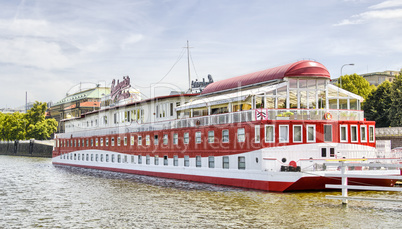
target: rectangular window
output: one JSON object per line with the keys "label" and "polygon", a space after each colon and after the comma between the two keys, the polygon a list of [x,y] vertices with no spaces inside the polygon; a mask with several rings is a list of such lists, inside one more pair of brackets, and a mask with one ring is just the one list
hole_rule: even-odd
{"label": "rectangular window", "polygon": [[315,129],[315,125],[307,125],[307,142],[314,142],[316,141],[316,137],[315,133],[316,133]]}
{"label": "rectangular window", "polygon": [[117,156],[117,162],[120,163],[121,163],[121,155],[119,153]]}
{"label": "rectangular window", "polygon": [[237,130],[237,138],[238,142],[245,142],[245,130],[244,128],[240,128],[238,129]]}
{"label": "rectangular window", "polygon": [[140,155],[138,155],[138,164],[142,164],[142,156]]}
{"label": "rectangular window", "polygon": [[210,168],[214,168],[215,167],[214,164],[214,157],[213,156],[209,156],[208,159],[208,167]]}
{"label": "rectangular window", "polygon": [[164,166],[168,166],[168,156],[164,156]]}
{"label": "rectangular window", "polygon": [[158,135],[154,135],[154,145],[158,145]]}
{"label": "rectangular window", "polygon": [[302,125],[294,125],[293,128],[293,142],[299,143],[302,142],[302,137],[303,139],[302,132]]}
{"label": "rectangular window", "polygon": [[86,159],[84,160],[89,161],[89,154],[86,154]]}
{"label": "rectangular window", "polygon": [[201,142],[201,132],[196,132],[195,135],[197,145],[198,144],[202,143]]}
{"label": "rectangular window", "polygon": [[357,142],[358,140],[357,126],[355,125],[351,125],[351,142]]}
{"label": "rectangular window", "polygon": [[93,161],[94,157],[92,153],[90,159],[91,157],[91,161]]}
{"label": "rectangular window", "polygon": [[196,167],[201,167],[201,156],[196,156]]}
{"label": "rectangular window", "polygon": [[124,146],[127,146],[127,143],[128,141],[126,136],[124,136]]}
{"label": "rectangular window", "polygon": [[223,130],[222,133],[222,142],[226,143],[229,142],[229,130]]}
{"label": "rectangular window", "polygon": [[175,155],[173,157],[173,164],[174,166],[178,166],[178,157],[179,156]]}
{"label": "rectangular window", "polygon": [[103,138],[100,138],[100,145],[102,148],[103,144]]}
{"label": "rectangular window", "polygon": [[100,162],[103,162],[103,154],[100,154]]}
{"label": "rectangular window", "polygon": [[170,116],[173,116],[174,112],[173,103],[170,103]]}
{"label": "rectangular window", "polygon": [[245,157],[243,156],[239,156],[238,159],[238,169],[241,170],[245,170],[246,166],[245,161]]}
{"label": "rectangular window", "polygon": [[155,165],[159,165],[159,156],[155,155],[154,159],[154,163]]}
{"label": "rectangular window", "polygon": [[260,126],[258,125],[259,126],[255,126],[255,143],[260,143]]}
{"label": "rectangular window", "polygon": [[369,142],[374,142],[375,141],[375,137],[374,126],[369,126]]}
{"label": "rectangular window", "polygon": [[168,135],[166,134],[164,134],[163,139],[163,144],[166,145],[168,144]]}
{"label": "rectangular window", "polygon": [[330,148],[330,157],[335,157],[335,148]]}
{"label": "rectangular window", "polygon": [[109,162],[109,154],[106,154],[105,158],[105,162]]}
{"label": "rectangular window", "polygon": [[121,144],[121,138],[119,136],[117,139],[117,146],[120,146]]}
{"label": "rectangular window", "polygon": [[99,158],[98,154],[95,154],[95,160],[97,163]]}
{"label": "rectangular window", "polygon": [[188,144],[189,142],[189,133],[187,132],[185,133],[184,134],[184,140],[183,138],[184,144]]}
{"label": "rectangular window", "polygon": [[223,161],[222,165],[223,169],[229,169],[229,157],[227,156],[223,156],[223,158],[222,163]]}
{"label": "rectangular window", "polygon": [[275,142],[275,126],[273,125],[265,125],[265,142]]}
{"label": "rectangular window", "polygon": [[367,126],[364,125],[360,126],[360,134],[361,142],[367,142],[366,132],[367,130],[366,131],[366,127]]}
{"label": "rectangular window", "polygon": [[279,125],[279,142],[289,142],[289,126],[287,125]]}
{"label": "rectangular window", "polygon": [[327,157],[327,152],[326,148],[321,148],[321,157]]}
{"label": "rectangular window", "polygon": [[208,142],[210,143],[214,143],[214,131],[208,131]]}
{"label": "rectangular window", "polygon": [[324,125],[324,141],[328,142],[332,142],[332,125]]}
{"label": "rectangular window", "polygon": [[91,140],[91,147],[95,146],[94,145],[94,142],[92,138]]}
{"label": "rectangular window", "polygon": [[134,136],[131,136],[130,139],[130,145],[133,146],[135,141]]}
{"label": "rectangular window", "polygon": [[113,164],[115,160],[114,159],[115,157],[114,156],[116,155],[112,154],[111,157],[111,161]]}
{"label": "rectangular window", "polygon": [[142,145],[142,136],[138,136],[138,145]]}
{"label": "rectangular window", "polygon": [[184,157],[184,165],[185,167],[189,167],[189,157],[190,156],[186,155]]}
{"label": "rectangular window", "polygon": [[347,125],[340,125],[340,142],[346,142],[348,141],[347,134],[348,136],[347,129]]}
{"label": "rectangular window", "polygon": [[105,141],[105,145],[108,146],[109,146],[109,138],[106,138]]}
{"label": "rectangular window", "polygon": [[179,134],[175,133],[173,135],[173,144],[177,145],[178,143],[178,135]]}
{"label": "rectangular window", "polygon": [[114,146],[115,144],[114,137],[112,137],[111,140],[111,146]]}
{"label": "rectangular window", "polygon": [[150,145],[150,135],[146,135],[146,145]]}
{"label": "rectangular window", "polygon": [[146,155],[146,164],[149,165],[150,163],[150,155]]}

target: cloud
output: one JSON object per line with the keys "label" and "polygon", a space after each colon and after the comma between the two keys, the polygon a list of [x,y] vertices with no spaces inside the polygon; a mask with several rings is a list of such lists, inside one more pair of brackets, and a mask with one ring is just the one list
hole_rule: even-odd
{"label": "cloud", "polygon": [[121,45],[121,49],[125,49],[126,47],[126,46],[137,43],[138,42],[140,41],[145,37],[141,34],[132,34],[130,35],[124,39],[123,40]]}
{"label": "cloud", "polygon": [[356,15],[351,16],[351,19],[346,19],[338,23],[334,25],[336,26],[351,25],[356,24],[360,24],[371,21],[380,20],[381,20],[402,19],[402,9],[394,9],[390,10],[379,10],[369,11]]}
{"label": "cloud", "polygon": [[371,9],[382,9],[396,7],[401,7],[402,5],[402,1],[400,0],[390,0],[388,1],[384,1],[384,2],[368,7]]}

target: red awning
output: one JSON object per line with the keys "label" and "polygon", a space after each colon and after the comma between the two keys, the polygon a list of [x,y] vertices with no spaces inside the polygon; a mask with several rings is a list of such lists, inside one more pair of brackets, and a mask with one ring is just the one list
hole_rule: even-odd
{"label": "red awning", "polygon": [[293,63],[269,69],[240,76],[234,77],[209,84],[202,92],[201,94],[207,94],[225,90],[227,90],[265,82],[273,80],[279,80],[285,77],[301,77],[324,78],[330,78],[330,75],[327,69],[321,64],[317,62],[308,60],[304,60]]}

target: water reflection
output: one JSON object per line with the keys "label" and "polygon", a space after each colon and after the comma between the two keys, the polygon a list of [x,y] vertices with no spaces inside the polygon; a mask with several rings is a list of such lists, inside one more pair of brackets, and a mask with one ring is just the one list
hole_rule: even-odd
{"label": "water reflection", "polygon": [[[343,208],[338,200],[325,199],[325,195],[340,195],[336,192],[288,193],[270,193],[175,180],[68,167],[54,167],[49,159],[0,156],[0,199],[2,220],[0,222],[0,228],[34,228],[38,227],[53,228],[57,227],[66,228],[160,228],[164,227],[173,228],[340,228],[400,228],[402,212],[401,204],[391,203],[351,201],[348,208]],[[370,197],[382,197],[402,199],[401,193],[362,192],[356,193],[350,191],[350,195],[362,195]]]}

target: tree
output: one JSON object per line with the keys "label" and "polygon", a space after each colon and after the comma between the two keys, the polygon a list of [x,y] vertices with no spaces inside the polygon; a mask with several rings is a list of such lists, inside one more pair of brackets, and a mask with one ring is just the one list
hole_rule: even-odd
{"label": "tree", "polygon": [[26,136],[28,139],[33,138],[39,140],[44,140],[50,138],[51,134],[53,134],[57,129],[57,121],[53,119],[45,119],[45,113],[47,108],[47,104],[45,103],[40,102],[36,101],[31,109],[27,111],[26,118],[27,122],[26,131]]}
{"label": "tree", "polygon": [[[361,76],[355,73],[352,75],[346,75],[339,77],[341,78],[339,82],[341,81],[342,83],[342,88],[353,93],[362,96],[365,100],[369,96],[372,91],[375,90],[375,86],[370,84],[366,79]],[[340,87],[340,83],[335,84],[339,87]]]}
{"label": "tree", "polygon": [[24,119],[24,115],[18,112],[16,112],[12,114],[6,114],[4,119],[3,126],[3,134],[4,140],[18,140],[25,139],[26,134],[25,130],[26,120]]}
{"label": "tree", "polygon": [[389,111],[392,103],[391,98],[391,89],[392,85],[389,81],[385,81],[378,86],[376,90],[373,90],[364,103],[362,107],[363,107],[364,113],[367,120],[376,121],[376,127],[386,127],[390,126],[391,122],[389,118]]}
{"label": "tree", "polygon": [[397,127],[402,126],[402,70],[400,73],[395,79],[392,83],[392,86],[390,92],[391,101],[391,105],[389,109],[388,117],[390,120],[390,125],[394,127]]}

